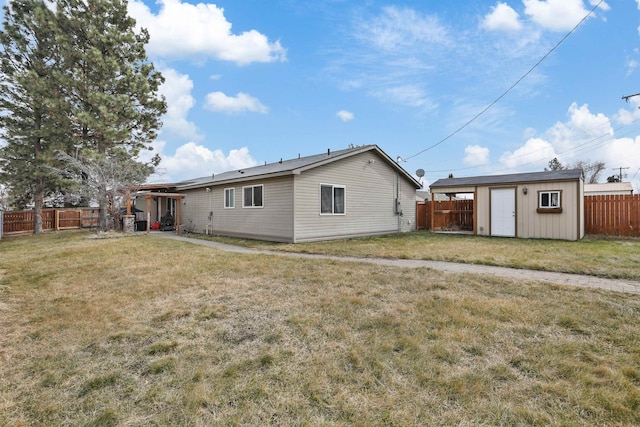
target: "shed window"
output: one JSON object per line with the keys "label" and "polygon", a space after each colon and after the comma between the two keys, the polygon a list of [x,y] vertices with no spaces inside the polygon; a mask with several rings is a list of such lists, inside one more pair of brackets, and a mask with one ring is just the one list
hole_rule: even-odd
{"label": "shed window", "polygon": [[539,199],[537,211],[539,213],[562,213],[563,209],[561,203],[561,191],[539,191],[538,194],[538,199]]}
{"label": "shed window", "polygon": [[253,186],[243,187],[243,208],[259,208],[263,207],[263,185],[257,185]]}
{"label": "shed window", "polygon": [[346,211],[346,188],[342,186],[323,184],[321,186],[320,214],[325,215],[344,215]]}
{"label": "shed window", "polygon": [[561,200],[560,195],[561,197],[560,191],[543,191],[539,193],[539,208],[544,209],[548,209],[561,208],[561,203],[560,205]]}
{"label": "shed window", "polygon": [[235,206],[235,188],[226,188],[224,191],[224,207],[227,208],[234,208]]}

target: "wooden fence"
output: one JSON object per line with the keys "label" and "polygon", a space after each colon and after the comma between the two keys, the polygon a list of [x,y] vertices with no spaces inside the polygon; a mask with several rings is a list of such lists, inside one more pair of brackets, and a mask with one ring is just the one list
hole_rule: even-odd
{"label": "wooden fence", "polygon": [[[435,201],[434,212],[434,230],[473,230],[473,210],[474,200],[451,200],[449,201]],[[431,228],[431,201],[422,203],[418,203],[416,209],[416,221],[418,230]]]}
{"label": "wooden fence", "polygon": [[611,195],[585,196],[585,234],[593,234],[617,236],[640,237],[640,194],[632,195]]}
{"label": "wooden fence", "polygon": [[[52,231],[93,227],[97,226],[98,218],[98,208],[62,208],[60,209],[43,209],[42,218],[42,225],[43,231]],[[3,221],[2,228],[5,235],[28,233],[32,233],[34,229],[34,210],[25,210],[23,211],[11,211],[3,213]]]}

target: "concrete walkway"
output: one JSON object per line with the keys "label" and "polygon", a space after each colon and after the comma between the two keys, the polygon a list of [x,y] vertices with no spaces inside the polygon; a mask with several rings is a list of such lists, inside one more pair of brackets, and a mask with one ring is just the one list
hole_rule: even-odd
{"label": "concrete walkway", "polygon": [[230,245],[212,241],[186,237],[182,235],[163,232],[165,233],[151,233],[155,236],[181,241],[226,251],[247,254],[261,254],[313,259],[325,259],[343,261],[358,262],[406,268],[429,268],[450,273],[462,273],[489,274],[499,277],[520,280],[532,280],[570,286],[593,288],[626,293],[640,294],[640,282],[636,281],[619,279],[609,279],[585,275],[518,269],[512,268],[438,261],[399,259],[348,257],[313,254],[308,254],[259,250]]}

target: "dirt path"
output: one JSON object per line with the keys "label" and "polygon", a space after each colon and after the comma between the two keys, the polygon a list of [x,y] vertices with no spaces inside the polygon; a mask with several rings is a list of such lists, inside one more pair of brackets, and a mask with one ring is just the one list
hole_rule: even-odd
{"label": "dirt path", "polygon": [[326,259],[342,261],[360,262],[373,264],[407,268],[428,268],[451,273],[462,273],[489,274],[499,277],[520,280],[533,280],[563,285],[593,288],[626,293],[640,294],[640,282],[620,279],[609,279],[586,275],[539,271],[471,264],[437,261],[377,258],[343,257],[326,255],[294,253],[273,251],[259,250],[230,245],[212,241],[196,239],[169,233],[154,233],[155,236],[182,241],[226,251],[249,254],[263,254],[313,259]]}

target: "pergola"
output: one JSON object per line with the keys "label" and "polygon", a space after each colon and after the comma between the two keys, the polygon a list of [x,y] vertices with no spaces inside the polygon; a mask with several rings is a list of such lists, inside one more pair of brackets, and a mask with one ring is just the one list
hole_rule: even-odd
{"label": "pergola", "polygon": [[[149,235],[151,227],[150,219],[151,211],[151,201],[153,197],[164,197],[177,200],[176,207],[175,225],[177,234],[180,234],[180,207],[181,205],[180,200],[186,197],[182,194],[176,193],[152,192],[149,192],[141,194],[146,200],[147,208],[146,210],[147,214],[147,229],[146,231]],[[127,214],[130,214],[131,210],[130,204],[130,200],[128,198],[127,203]]]}

